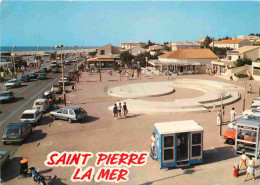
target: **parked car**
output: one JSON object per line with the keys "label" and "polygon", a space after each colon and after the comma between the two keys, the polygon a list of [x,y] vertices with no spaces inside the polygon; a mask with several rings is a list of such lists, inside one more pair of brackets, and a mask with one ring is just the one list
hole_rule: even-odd
{"label": "parked car", "polygon": [[56,98],[54,93],[50,91],[46,91],[42,94],[42,98],[44,98],[48,100],[49,104],[49,106],[51,106],[56,102]]}
{"label": "parked car", "polygon": [[29,82],[30,80],[30,78],[28,74],[23,74],[20,79],[20,81],[25,82]]}
{"label": "parked car", "polygon": [[30,133],[32,133],[32,126],[30,124],[22,123],[10,123],[7,127],[4,134],[2,138],[2,141],[4,145],[8,143],[21,143],[27,138]]}
{"label": "parked car", "polygon": [[[224,134],[225,143],[227,143],[233,145],[235,144],[236,134],[236,130],[234,129],[231,129],[227,130]],[[250,141],[254,141],[255,143],[256,139],[256,132],[246,131],[242,132],[238,135],[238,138],[243,140]],[[249,143],[245,143],[245,144],[250,145]]]}
{"label": "parked car", "polygon": [[71,65],[71,62],[69,61],[65,61],[65,65]]}
{"label": "parked car", "polygon": [[14,94],[14,92],[10,91],[2,91],[0,94],[0,103],[9,102],[14,100],[15,99]]}
{"label": "parked car", "polygon": [[20,87],[21,86],[21,82],[17,79],[10,79],[12,80],[8,80],[4,85],[6,87],[11,88],[16,87]]}
{"label": "parked car", "polygon": [[47,67],[43,67],[41,70],[43,74],[44,72],[47,73],[48,71]]}
{"label": "parked car", "polygon": [[61,78],[60,77],[59,82],[62,86],[63,84],[63,80],[64,82],[64,84],[67,85],[69,84],[69,82],[68,78],[63,78],[65,79]]}
{"label": "parked car", "polygon": [[252,103],[260,103],[260,96],[259,96],[253,100]]}
{"label": "parked car", "polygon": [[36,70],[35,73],[37,76],[41,73],[41,70]]}
{"label": "parked car", "polygon": [[49,103],[48,99],[44,98],[39,98],[34,101],[33,109],[35,109],[41,112],[46,112],[49,108]]}
{"label": "parked car", "polygon": [[67,106],[60,109],[55,110],[50,112],[50,116],[51,116],[53,120],[58,119],[62,119],[66,120],[71,123],[74,121],[78,121],[83,120],[87,118],[87,112],[83,109],[81,107],[73,106]]}
{"label": "parked car", "polygon": [[37,79],[37,75],[38,76],[35,72],[31,72],[29,75],[30,79]]}
{"label": "parked car", "polygon": [[38,80],[42,80],[47,79],[47,75],[44,73],[40,73],[37,78]]}
{"label": "parked car", "polygon": [[50,67],[55,68],[55,67],[59,67],[58,63],[55,61],[54,61],[50,63]]}
{"label": "parked car", "polygon": [[42,119],[42,112],[39,111],[35,109],[31,109],[29,110],[25,110],[22,114],[20,118],[20,122],[27,123],[29,123],[35,125]]}
{"label": "parked car", "polygon": [[52,69],[53,73],[60,73],[61,72],[60,68],[55,67],[55,68]]}
{"label": "parked car", "polygon": [[51,89],[51,92],[56,93],[62,93],[62,88],[60,84],[54,84]]}
{"label": "parked car", "polygon": [[3,170],[4,165],[9,161],[10,153],[7,151],[0,151],[0,171]]}

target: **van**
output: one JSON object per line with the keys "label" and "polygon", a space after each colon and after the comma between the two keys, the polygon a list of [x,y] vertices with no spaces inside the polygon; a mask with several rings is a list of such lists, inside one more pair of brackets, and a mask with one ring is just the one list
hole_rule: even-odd
{"label": "van", "polygon": [[48,99],[44,98],[38,98],[40,99],[36,99],[34,102],[33,109],[36,109],[41,112],[45,112],[47,111],[49,107],[49,103]]}

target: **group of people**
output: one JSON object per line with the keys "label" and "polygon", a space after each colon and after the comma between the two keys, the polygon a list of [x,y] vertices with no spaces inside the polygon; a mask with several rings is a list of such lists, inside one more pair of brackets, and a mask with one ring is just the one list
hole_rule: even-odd
{"label": "group of people", "polygon": [[[222,123],[220,122],[224,122],[225,109],[223,105],[222,108],[218,111],[217,120],[217,126],[218,126]],[[233,107],[230,112],[230,122],[233,122],[236,118],[237,113],[236,112],[234,107]]]}
{"label": "group of people", "polygon": [[[242,150],[241,153],[242,153],[241,158],[241,160],[239,166],[239,170],[240,170],[243,164],[244,164],[247,170],[245,178],[242,180],[246,181],[248,177],[249,174],[252,174],[253,178],[253,180],[256,180],[255,173],[255,163],[252,159],[252,156],[246,156],[245,151],[246,150]],[[248,161],[248,165],[247,163],[247,159],[249,159]]]}
{"label": "group of people", "polygon": [[125,101],[123,107],[121,103],[119,103],[118,107],[116,103],[114,105],[113,110],[113,114],[115,119],[122,118],[122,110],[123,112],[125,117],[127,116],[128,112],[127,106]]}

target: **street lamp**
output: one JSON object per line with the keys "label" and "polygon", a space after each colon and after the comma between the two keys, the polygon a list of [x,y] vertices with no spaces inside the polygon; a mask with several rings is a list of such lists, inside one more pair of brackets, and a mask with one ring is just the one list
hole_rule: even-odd
{"label": "street lamp", "polygon": [[16,79],[17,77],[16,76],[16,72],[15,61],[14,52],[13,51],[15,47],[16,49],[16,46],[12,46],[12,53],[13,57],[13,61],[14,75]]}
{"label": "street lamp", "polygon": [[245,111],[245,101],[246,93],[246,89],[247,79],[246,79],[243,81],[245,86],[244,85],[245,89],[244,87],[245,90],[244,94],[243,107],[243,111]]}
{"label": "street lamp", "polygon": [[220,93],[218,93],[218,99],[221,99],[221,109],[220,124],[220,137],[222,134],[222,130],[223,120],[222,119],[223,111],[222,106],[223,108],[223,99],[226,95],[226,92],[224,91]]}
{"label": "street lamp", "polygon": [[64,76],[64,71],[63,62],[62,58],[63,59],[62,55],[62,51],[63,45],[59,45],[61,46],[56,46],[54,47],[58,49],[59,47],[61,50],[61,60],[62,72],[62,77],[63,91],[64,104],[66,105],[66,95],[65,91]]}

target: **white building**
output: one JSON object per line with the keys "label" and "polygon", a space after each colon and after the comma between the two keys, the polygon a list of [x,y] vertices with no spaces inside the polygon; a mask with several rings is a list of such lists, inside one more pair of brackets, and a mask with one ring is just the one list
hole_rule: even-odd
{"label": "white building", "polygon": [[234,39],[232,40],[227,40],[215,41],[211,43],[210,44],[211,48],[212,47],[226,48],[236,49],[244,46],[253,46],[253,43],[246,39]]}
{"label": "white building", "polygon": [[237,39],[246,39],[252,42],[254,42],[258,39],[260,39],[260,37],[258,36],[251,35],[247,35],[245,36],[237,36]]}
{"label": "white building", "polygon": [[130,53],[134,56],[136,56],[141,53],[143,53],[147,50],[139,46],[136,47],[134,47],[128,50],[129,52]]}
{"label": "white building", "polygon": [[205,73],[207,68],[211,67],[211,61],[217,59],[218,57],[209,49],[177,49],[179,50],[172,51],[162,55],[158,56],[158,61],[155,61],[154,64],[160,67],[162,71],[167,70],[181,74],[201,73]]}
{"label": "white building", "polygon": [[198,42],[193,42],[195,43],[191,42],[171,42],[172,51],[179,49],[196,49],[200,48],[200,43]]}
{"label": "white building", "polygon": [[120,46],[122,49],[126,49],[126,50],[130,49],[134,47],[141,46],[139,47],[143,47],[147,44],[143,42],[139,42],[137,43],[121,43]]}

